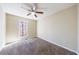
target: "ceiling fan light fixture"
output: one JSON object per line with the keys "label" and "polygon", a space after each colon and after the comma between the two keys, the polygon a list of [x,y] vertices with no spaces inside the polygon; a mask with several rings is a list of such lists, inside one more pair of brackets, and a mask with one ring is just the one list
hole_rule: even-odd
{"label": "ceiling fan light fixture", "polygon": [[27,16],[31,15],[35,17],[37,17],[38,14],[43,14],[45,12],[41,11],[36,11],[40,8],[38,8],[38,4],[36,3],[32,3],[34,4],[24,4],[26,5],[30,8],[29,9],[25,8],[22,9],[29,11],[29,14],[28,12]]}

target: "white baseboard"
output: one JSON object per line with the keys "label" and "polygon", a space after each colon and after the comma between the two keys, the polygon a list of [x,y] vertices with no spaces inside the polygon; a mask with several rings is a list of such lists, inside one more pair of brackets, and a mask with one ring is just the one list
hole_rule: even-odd
{"label": "white baseboard", "polygon": [[[79,53],[76,51],[66,47],[61,45],[54,42],[52,42],[48,40],[45,40],[51,43],[61,47],[70,51],[74,52],[79,55]],[[40,38],[44,40],[45,39],[38,36]]]}

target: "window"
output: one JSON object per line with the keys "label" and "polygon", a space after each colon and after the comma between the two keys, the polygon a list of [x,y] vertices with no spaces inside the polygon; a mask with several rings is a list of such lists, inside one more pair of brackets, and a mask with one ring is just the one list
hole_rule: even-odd
{"label": "window", "polygon": [[25,21],[20,21],[19,24],[19,36],[22,37],[26,36],[27,34],[27,25],[26,27],[27,22]]}

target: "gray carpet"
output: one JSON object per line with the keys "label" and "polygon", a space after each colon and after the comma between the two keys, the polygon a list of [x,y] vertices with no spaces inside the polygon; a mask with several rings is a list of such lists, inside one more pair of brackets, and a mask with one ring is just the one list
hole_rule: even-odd
{"label": "gray carpet", "polygon": [[28,39],[22,39],[15,42],[9,44],[2,48],[0,52],[0,55],[75,55],[77,54],[73,52],[58,46],[50,43],[46,41],[39,38],[32,38]]}

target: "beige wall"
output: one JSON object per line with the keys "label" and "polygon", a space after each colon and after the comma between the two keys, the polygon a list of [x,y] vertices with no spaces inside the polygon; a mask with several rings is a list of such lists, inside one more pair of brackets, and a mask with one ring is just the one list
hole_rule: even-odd
{"label": "beige wall", "polygon": [[78,49],[78,53],[79,53],[79,3],[78,6],[77,5],[78,9],[77,12],[78,10],[77,15],[78,15],[77,20],[77,36],[78,42],[77,40],[78,47],[77,45]]}
{"label": "beige wall", "polygon": [[0,5],[0,49],[4,44],[5,46],[5,13],[1,7]]}
{"label": "beige wall", "polygon": [[24,18],[12,15],[8,14],[6,14],[6,38],[7,36],[6,42],[10,42],[15,41],[19,39],[19,35],[18,24],[19,21],[23,21],[23,20],[27,22],[27,33],[26,38],[27,36],[31,37],[35,37],[36,35],[36,29],[37,31],[36,27],[36,23],[38,23],[34,20],[31,20]]}
{"label": "beige wall", "polygon": [[37,33],[37,21],[35,20],[29,20],[28,23],[28,36],[31,37],[36,37]]}
{"label": "beige wall", "polygon": [[37,33],[38,31],[38,36],[44,39],[53,43],[59,44],[61,46],[71,49],[76,51],[77,49],[77,36],[76,38],[77,34],[77,23],[76,25],[77,21],[77,10],[76,6],[72,6],[72,7],[65,9],[55,14],[48,16],[45,18],[39,19],[38,22],[38,26],[37,24],[38,29]]}

